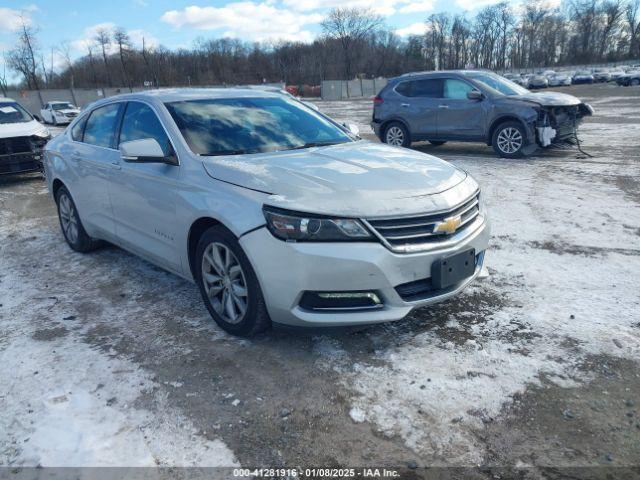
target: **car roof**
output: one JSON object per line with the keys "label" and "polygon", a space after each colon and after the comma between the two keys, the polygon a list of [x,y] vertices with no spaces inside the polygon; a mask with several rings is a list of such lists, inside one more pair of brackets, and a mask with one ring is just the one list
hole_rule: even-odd
{"label": "car roof", "polygon": [[191,100],[216,99],[231,98],[282,98],[282,94],[256,88],[169,88],[165,89],[158,89],[117,95],[106,98],[95,103],[95,105],[115,101],[148,100],[162,102],[173,102]]}

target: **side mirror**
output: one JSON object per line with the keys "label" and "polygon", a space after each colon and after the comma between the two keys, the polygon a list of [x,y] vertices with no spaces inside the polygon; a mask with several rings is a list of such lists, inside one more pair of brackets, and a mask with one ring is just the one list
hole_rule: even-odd
{"label": "side mirror", "polygon": [[175,155],[166,156],[157,140],[150,138],[134,140],[121,143],[119,148],[124,161],[135,163],[163,163],[171,165],[178,165]]}
{"label": "side mirror", "polygon": [[352,123],[343,123],[342,125],[353,135],[357,137],[359,137],[360,132],[359,128],[356,124]]}
{"label": "side mirror", "polygon": [[467,93],[467,98],[471,100],[482,100],[484,97],[482,93],[480,91],[476,90],[472,90],[468,92]]}

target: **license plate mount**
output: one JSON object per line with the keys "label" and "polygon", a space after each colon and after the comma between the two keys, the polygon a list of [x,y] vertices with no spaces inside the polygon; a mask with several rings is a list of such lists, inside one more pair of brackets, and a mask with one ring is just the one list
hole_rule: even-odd
{"label": "license plate mount", "polygon": [[438,260],[433,263],[431,269],[431,281],[434,288],[439,290],[444,289],[456,284],[473,275],[475,270],[476,256],[475,249],[469,249]]}

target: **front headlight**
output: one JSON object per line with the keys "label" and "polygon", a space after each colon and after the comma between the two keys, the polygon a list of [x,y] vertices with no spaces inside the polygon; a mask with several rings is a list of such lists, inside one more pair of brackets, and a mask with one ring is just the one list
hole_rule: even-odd
{"label": "front headlight", "polygon": [[374,239],[360,221],[356,219],[338,218],[295,212],[272,207],[264,206],[263,211],[269,231],[277,238],[289,241],[360,241]]}

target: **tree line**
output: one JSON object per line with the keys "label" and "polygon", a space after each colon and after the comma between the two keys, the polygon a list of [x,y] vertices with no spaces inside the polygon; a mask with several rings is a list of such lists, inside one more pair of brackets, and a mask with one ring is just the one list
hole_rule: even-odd
{"label": "tree line", "polygon": [[[567,0],[556,8],[547,0],[532,0],[519,5],[503,2],[481,8],[474,16],[444,12],[431,14],[424,22],[424,33],[401,38],[381,18],[370,9],[337,8],[330,11],[321,24],[322,32],[312,43],[289,41],[273,43],[253,43],[231,38],[198,38],[191,48],[169,49],[163,46],[151,47],[142,40],[142,45],[134,46],[124,28],[100,29],[85,46],[81,56],[77,59],[69,42],[63,41],[52,52],[49,66],[39,45],[37,28],[23,21],[15,47],[5,55],[5,64],[21,76],[20,87],[29,89],[74,87],[78,88],[252,84],[267,82],[318,85],[322,80],[387,77],[417,70],[468,68],[487,68],[497,70],[549,67],[640,59],[640,0]],[[53,70],[53,54],[63,59],[64,67]],[[7,89],[6,73],[0,77],[0,88]]]}

